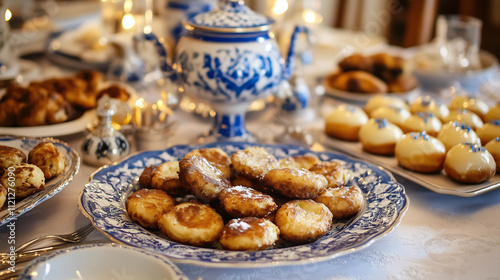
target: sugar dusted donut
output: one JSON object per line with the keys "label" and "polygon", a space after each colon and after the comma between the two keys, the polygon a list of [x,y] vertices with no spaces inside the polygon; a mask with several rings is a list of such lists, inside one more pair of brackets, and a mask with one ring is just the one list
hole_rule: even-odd
{"label": "sugar dusted donut", "polygon": [[43,171],[44,175],[47,180],[52,178],[60,174],[66,169],[67,163],[64,154],[60,152],[58,148],[52,143],[48,142],[41,142],[34,147],[29,153],[28,158],[28,162],[37,166]]}
{"label": "sugar dusted donut", "polygon": [[481,127],[482,127],[484,123],[478,115],[466,109],[457,109],[451,111],[447,118],[445,118],[445,123],[447,123],[451,121],[456,121],[462,123],[464,123],[469,126],[474,130],[476,130]]}
{"label": "sugar dusted donut", "polygon": [[484,145],[497,137],[500,137],[500,120],[492,120],[489,122],[484,124],[481,128],[477,129],[476,133],[479,138],[481,139],[481,143]]}
{"label": "sugar dusted donut", "polygon": [[157,220],[162,213],[172,208],[175,204],[175,200],[165,192],[161,190],[151,189],[140,189],[128,197],[126,204],[127,212],[131,219],[139,223],[144,227],[154,229],[158,229],[158,224]]}
{"label": "sugar dusted donut", "polygon": [[277,167],[279,163],[277,159],[273,155],[269,154],[265,148],[261,147],[249,147],[244,150],[233,153],[231,157],[231,165],[235,173],[252,180],[258,180],[265,176],[269,170],[271,170]]}
{"label": "sugar dusted donut", "polygon": [[[5,187],[11,188],[15,190],[15,198],[18,199],[24,198],[32,194],[42,190],[45,186],[45,177],[42,170],[37,166],[32,164],[23,163],[17,164],[9,167],[14,171],[9,171],[3,174],[0,180],[0,184],[1,184]],[[9,180],[13,174],[14,181]],[[12,182],[14,182],[14,186],[12,186]]]}
{"label": "sugar dusted donut", "polygon": [[315,241],[328,232],[331,227],[333,215],[329,209],[323,203],[319,203],[312,200],[292,200],[282,205],[278,210],[275,218],[282,237],[287,240],[298,243],[305,243]]}
{"label": "sugar dusted donut", "polygon": [[335,109],[326,117],[325,122],[325,131],[327,135],[337,138],[345,140],[354,141],[358,140],[358,135],[360,127],[368,121],[368,117],[364,111],[360,108],[355,106],[345,105],[340,105]]}
{"label": "sugar dusted donut", "polygon": [[270,187],[279,193],[290,198],[294,198],[305,199],[314,198],[324,191],[328,185],[328,181],[323,175],[317,174],[305,169],[281,168],[283,169],[274,169],[268,172],[262,180],[263,184]]}
{"label": "sugar dusted donut", "polygon": [[485,147],[490,153],[493,157],[495,161],[496,165],[496,170],[497,172],[500,171],[500,137],[495,137],[497,138],[493,139],[486,144]]}
{"label": "sugar dusted donut", "polygon": [[419,97],[411,104],[410,109],[410,113],[415,114],[421,112],[425,112],[434,114],[438,118],[443,121],[449,114],[449,109],[442,103],[437,99],[431,96],[426,95]]}
{"label": "sugar dusted donut", "polygon": [[341,163],[332,161],[322,161],[313,166],[308,170],[317,174],[321,174],[327,179],[328,183],[327,188],[334,188],[344,186],[346,185],[350,178],[350,174],[342,167]]}
{"label": "sugar dusted donut", "polygon": [[441,122],[434,114],[426,112],[419,112],[409,117],[404,123],[403,123],[401,127],[404,133],[419,132],[426,131],[427,134],[436,137],[442,126]]}
{"label": "sugar dusted donut", "polygon": [[226,212],[232,216],[237,218],[244,217],[265,217],[277,209],[277,206],[272,197],[250,188],[239,186],[234,186],[221,191],[219,198],[220,203],[222,204]]}
{"label": "sugar dusted donut", "polygon": [[442,169],[446,154],[446,149],[443,143],[437,139],[426,134],[426,132],[418,133],[413,132],[404,135],[396,145],[395,150],[395,154],[399,164],[407,169],[425,173],[439,172]]}
{"label": "sugar dusted donut", "polygon": [[460,143],[449,150],[446,156],[444,164],[444,169],[447,175],[453,179],[461,183],[476,184],[486,181],[493,177],[496,171],[496,164],[494,159],[485,147],[482,147],[478,145],[469,143]]}
{"label": "sugar dusted donut", "polygon": [[158,224],[161,231],[173,240],[185,244],[196,246],[206,246],[218,240],[221,231],[224,226],[224,223],[222,218],[214,209],[207,205],[198,203],[186,202],[177,205],[161,215],[158,220]]}
{"label": "sugar dusted donut", "polygon": [[351,186],[347,186],[328,189],[315,199],[316,202],[322,203],[326,205],[331,212],[334,219],[343,219],[348,218],[354,215],[360,211],[364,204],[364,198],[361,190],[356,184]]}
{"label": "sugar dusted donut", "polygon": [[403,99],[396,97],[384,95],[378,95],[369,99],[364,108],[365,112],[371,117],[371,113],[376,109],[380,107],[392,106],[393,107],[400,108],[408,110],[409,108],[405,101]]}
{"label": "sugar dusted donut", "polygon": [[450,122],[444,125],[443,125],[440,131],[436,137],[445,145],[447,152],[454,146],[460,143],[471,143],[481,145],[481,141],[474,131],[471,127],[465,124],[457,122]]}
{"label": "sugar dusted donut", "polygon": [[474,98],[467,96],[455,96],[457,97],[453,98],[448,107],[449,107],[450,110],[461,109],[466,109],[471,111],[477,114],[480,118],[484,119],[485,114],[489,111],[489,108],[487,104],[483,101],[479,99]]}
{"label": "sugar dusted donut", "polygon": [[403,134],[400,128],[384,119],[371,119],[368,123],[362,126],[359,133],[359,138],[364,150],[371,153],[385,155],[392,155],[394,152],[394,148],[396,144],[399,140]]}
{"label": "sugar dusted donut", "polygon": [[253,251],[266,249],[274,245],[279,238],[280,231],[277,226],[267,219],[252,217],[247,217],[243,218],[239,218],[231,220],[226,224],[222,230],[219,242],[226,249],[240,251]]}
{"label": "sugar dusted donut", "polygon": [[385,107],[380,107],[373,111],[371,115],[372,118],[386,119],[390,122],[396,125],[401,128],[402,124],[411,116],[411,113],[407,110],[403,108],[400,108],[392,106],[383,106]]}

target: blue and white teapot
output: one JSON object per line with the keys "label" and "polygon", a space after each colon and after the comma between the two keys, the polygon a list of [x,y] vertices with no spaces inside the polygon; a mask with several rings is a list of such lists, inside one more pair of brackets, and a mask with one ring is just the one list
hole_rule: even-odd
{"label": "blue and white teapot", "polygon": [[[191,32],[186,36],[182,37],[177,45],[175,59],[177,74],[186,92],[196,99],[208,102],[216,112],[215,124],[212,133],[217,141],[232,140],[249,140],[250,136],[245,127],[244,120],[245,114],[251,102],[277,92],[282,80],[289,79],[294,68],[294,55],[297,36],[300,32],[307,32],[306,27],[296,27],[292,36],[287,58],[283,60],[273,34],[270,31],[275,20],[255,12],[246,6],[242,0],[224,0],[218,9],[189,18],[186,22],[186,28]],[[164,61],[163,69],[168,72],[173,68]],[[164,49],[156,42],[160,54],[166,57]],[[155,41],[157,39],[151,34],[145,34],[146,39]]]}

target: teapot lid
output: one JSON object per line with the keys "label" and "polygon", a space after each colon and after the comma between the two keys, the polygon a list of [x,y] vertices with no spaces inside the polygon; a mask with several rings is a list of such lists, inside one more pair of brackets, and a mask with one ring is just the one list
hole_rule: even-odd
{"label": "teapot lid", "polygon": [[187,22],[188,27],[205,30],[213,32],[228,33],[256,32],[269,30],[274,21],[273,19],[255,12],[245,5],[243,0],[225,0],[225,2],[220,8],[210,12],[202,13],[188,19]]}

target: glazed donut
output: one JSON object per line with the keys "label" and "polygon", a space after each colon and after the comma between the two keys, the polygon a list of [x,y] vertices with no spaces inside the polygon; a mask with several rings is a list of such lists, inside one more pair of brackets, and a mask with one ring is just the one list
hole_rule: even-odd
{"label": "glazed donut", "polygon": [[484,125],[484,124],[480,117],[476,114],[466,109],[457,109],[451,111],[447,118],[445,118],[445,123],[456,121],[461,123],[465,123],[466,125],[471,127],[474,130],[476,130]]}
{"label": "glazed donut", "polygon": [[397,142],[402,137],[403,133],[400,128],[384,119],[370,119],[368,123],[362,126],[359,132],[359,138],[361,143],[364,150],[371,153],[383,155],[391,155],[394,153],[394,149]]}
{"label": "glazed donut", "polygon": [[185,194],[188,192],[184,186],[181,183],[178,172],[179,172],[179,162],[177,161],[163,163],[151,172],[151,187],[155,189],[163,190],[168,194],[172,196],[177,196]]}
{"label": "glazed donut", "polygon": [[434,114],[426,112],[420,112],[411,116],[402,124],[401,128],[404,133],[417,132],[421,132],[425,131],[429,135],[433,136],[437,136],[442,126],[441,122]]}
{"label": "glazed donut", "polygon": [[454,146],[460,143],[471,143],[481,145],[481,141],[474,131],[471,127],[465,124],[456,122],[450,122],[444,125],[443,125],[440,131],[437,136],[437,139],[441,141],[445,145],[447,152]]}
{"label": "glazed donut", "polygon": [[216,200],[222,190],[231,186],[230,181],[225,177],[221,171],[212,165],[203,157],[196,156],[192,156],[187,158],[183,158],[179,163],[179,176],[181,183],[197,197],[205,202],[210,202]]}
{"label": "glazed donut", "polygon": [[346,185],[350,178],[350,174],[342,167],[341,163],[332,161],[323,161],[316,164],[309,169],[311,172],[322,175],[328,180],[327,188],[334,188],[344,186]]}
{"label": "glazed donut", "polygon": [[496,165],[496,171],[499,172],[500,170],[500,137],[495,137],[497,138],[493,139],[486,144],[485,147],[490,153],[493,157],[495,161]]}
{"label": "glazed donut", "polygon": [[175,206],[175,200],[164,191],[155,189],[140,189],[129,196],[126,203],[127,213],[132,220],[137,222],[144,227],[154,229],[158,229],[158,217],[164,212]]}
{"label": "glazed donut", "polygon": [[249,147],[244,150],[233,153],[231,157],[231,165],[235,173],[243,176],[249,179],[258,180],[265,176],[268,172],[278,166],[279,162],[273,155],[269,154],[265,148],[261,147]]}
{"label": "glazed donut", "polygon": [[219,242],[225,249],[239,251],[253,251],[266,249],[274,245],[278,241],[280,232],[277,226],[267,219],[252,217],[247,217],[243,218],[231,219],[223,228]]}
{"label": "glazed donut", "polygon": [[151,166],[148,166],[144,169],[139,178],[139,185],[143,188],[152,188],[152,181],[153,173],[157,168],[159,166],[153,165],[149,165]]}
{"label": "glazed donut", "polygon": [[475,113],[482,119],[484,120],[485,114],[487,114],[489,110],[489,108],[487,104],[483,101],[479,99],[474,98],[467,96],[455,96],[457,97],[453,98],[449,105],[449,109],[451,110],[462,109],[466,109]]}
{"label": "glazed donut", "polygon": [[208,205],[196,203],[186,202],[177,205],[160,215],[158,220],[158,224],[161,231],[174,241],[195,246],[205,246],[217,241],[224,224],[222,217],[212,208]]}
{"label": "glazed donut", "polygon": [[376,109],[380,107],[392,106],[393,107],[409,110],[409,108],[405,101],[402,99],[397,97],[384,95],[376,95],[378,96],[371,97],[367,102],[364,109],[368,116],[371,116],[371,113]]}
{"label": "glazed donut", "polygon": [[231,175],[231,171],[230,167],[231,161],[230,157],[220,148],[206,148],[202,149],[197,149],[193,150],[184,156],[186,157],[195,156],[193,155],[204,157],[208,162],[221,171],[226,178],[230,179]]}
{"label": "glazed donut", "polygon": [[420,96],[411,104],[410,109],[410,113],[414,114],[422,112],[425,113],[431,113],[433,114],[442,121],[449,115],[449,111],[448,107],[432,96],[427,95],[425,96]]}
{"label": "glazed donut", "polygon": [[396,125],[401,128],[403,124],[411,115],[411,113],[407,110],[403,108],[400,108],[392,106],[385,106],[375,109],[371,114],[372,118],[386,119],[390,122]]}
{"label": "glazed donut", "polygon": [[356,185],[342,187],[332,188],[328,189],[315,199],[316,202],[326,205],[331,212],[334,219],[338,220],[348,218],[354,215],[360,211],[364,204],[364,198],[361,189]]}
{"label": "glazed donut", "polygon": [[274,190],[283,195],[291,198],[308,199],[316,197],[326,189],[328,185],[328,181],[323,175],[317,174],[305,169],[281,168],[283,169],[273,169],[266,174],[262,181],[263,184],[270,187]]}
{"label": "glazed donut", "polygon": [[[484,122],[489,122],[493,120],[500,120],[500,104],[496,103],[498,104],[496,104],[488,110],[488,111],[484,116]],[[1,109],[0,111],[1,113]]]}
{"label": "glazed donut", "polygon": [[0,176],[3,175],[4,171],[9,167],[15,165],[23,163],[25,163],[27,158],[24,152],[16,148],[0,145]]}
{"label": "glazed donut", "polygon": [[425,131],[421,133],[414,133],[414,132],[403,135],[401,139],[396,145],[395,150],[395,154],[399,164],[407,169],[417,171],[417,172],[428,173],[438,172],[442,169],[446,154],[446,149],[443,143],[434,137],[427,135]]}
{"label": "glazed donut", "polygon": [[309,199],[307,200],[293,200],[286,203],[279,208],[276,214],[275,220],[282,237],[287,240],[297,243],[306,243],[314,241],[326,234],[331,229],[333,214],[323,203],[318,203]]}
{"label": "glazed donut", "polygon": [[239,218],[244,217],[265,217],[277,209],[277,206],[272,197],[257,191],[253,189],[242,186],[235,186],[222,190],[219,196],[219,200],[227,213],[233,217]]}
{"label": "glazed donut", "polygon": [[325,130],[326,134],[335,138],[351,141],[357,141],[359,136],[359,131],[362,125],[366,124],[368,120],[368,117],[365,112],[358,107],[354,106],[344,105],[340,105],[327,116],[325,120]]}
{"label": "glazed donut", "polygon": [[319,158],[316,155],[312,154],[303,154],[305,155],[295,156],[290,156],[279,160],[279,163],[278,168],[299,168],[308,169],[320,162]]}
{"label": "glazed donut", "polygon": [[463,183],[474,184],[481,183],[488,180],[496,174],[496,164],[494,159],[487,149],[476,144],[464,143],[460,143],[449,150],[445,158],[444,167],[446,174],[456,181]]}
{"label": "glazed donut", "polygon": [[50,179],[64,172],[67,165],[65,157],[53,143],[47,142],[41,142],[34,147],[29,153],[28,158],[28,163],[33,164],[39,167],[43,172],[46,180]]}
{"label": "glazed donut", "polygon": [[500,120],[491,120],[490,122],[486,123],[480,128],[478,128],[476,132],[477,136],[481,139],[481,143],[484,145],[497,137],[500,137]]}
{"label": "glazed donut", "polygon": [[[24,198],[32,194],[42,190],[45,186],[45,178],[42,170],[37,166],[32,164],[22,163],[20,164],[12,165],[10,168],[15,170],[12,172],[8,172],[4,173],[0,180],[0,184],[6,187],[14,189],[15,193],[16,199]],[[12,174],[13,172],[14,182],[14,186],[12,186],[12,181],[9,180]]]}

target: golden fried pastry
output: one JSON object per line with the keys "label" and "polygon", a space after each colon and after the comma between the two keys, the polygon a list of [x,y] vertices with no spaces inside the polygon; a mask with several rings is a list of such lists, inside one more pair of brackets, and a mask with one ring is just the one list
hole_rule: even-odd
{"label": "golden fried pastry", "polygon": [[268,172],[262,180],[263,184],[270,187],[285,196],[292,198],[307,199],[314,198],[324,191],[328,185],[328,181],[323,175],[317,174],[305,169],[289,168],[283,168],[281,169],[274,169]]}
{"label": "golden fried pastry", "polygon": [[242,186],[260,191],[266,193],[270,192],[271,189],[260,182],[260,180],[250,179],[237,174],[236,173],[233,177],[232,175],[231,184],[233,186]]}
{"label": "golden fried pastry", "polygon": [[383,81],[371,74],[367,72],[361,71],[352,71],[348,72],[341,73],[333,78],[329,79],[330,86],[340,90],[358,93],[387,93],[388,89],[387,85]]}
{"label": "golden fried pastry", "polygon": [[461,143],[449,150],[445,158],[444,167],[446,174],[456,181],[461,183],[476,184],[481,183],[488,180],[496,174],[496,164],[494,159],[485,147],[482,147],[478,145],[466,143],[467,144]]}
{"label": "golden fried pastry", "polygon": [[362,125],[366,124],[368,121],[368,117],[364,111],[360,108],[355,106],[345,105],[341,105],[336,108],[326,117],[325,122],[325,133],[328,135],[339,139],[351,141],[357,141],[359,138],[359,131]]}
{"label": "golden fried pastry", "polygon": [[401,128],[403,124],[411,115],[411,113],[407,110],[403,108],[393,107],[395,106],[385,106],[375,109],[371,114],[371,118],[385,119]]}
{"label": "golden fried pastry", "polygon": [[333,188],[340,187],[346,185],[350,178],[350,174],[345,170],[339,162],[329,161],[322,161],[309,168],[309,171],[319,174],[323,175],[327,179],[328,183],[327,188]]}
{"label": "golden fried pastry", "polygon": [[357,185],[353,185],[349,187],[348,186],[328,189],[315,199],[315,202],[322,203],[328,207],[332,214],[334,219],[343,219],[348,218],[358,213],[363,206],[364,202],[364,198],[361,189]]}
{"label": "golden fried pastry", "polygon": [[384,119],[375,119],[371,118],[368,123],[362,126],[359,132],[359,138],[361,143],[364,150],[371,153],[383,155],[392,155],[396,144],[399,140],[403,134],[400,128]]}
{"label": "golden fried pastry", "polygon": [[39,102],[23,103],[20,104],[19,109],[16,120],[16,124],[19,126],[40,126],[46,124],[47,114],[47,100],[42,98]]}
{"label": "golden fried pastry", "polygon": [[371,59],[367,57],[357,53],[346,57],[339,61],[338,65],[344,72],[361,70],[362,71],[371,71],[372,67],[372,63]]}
{"label": "golden fried pastry", "polygon": [[479,128],[483,126],[484,124],[480,117],[476,114],[466,109],[458,109],[451,111],[449,115],[445,119],[445,123],[456,121],[460,123],[463,123],[471,127],[475,131]]}
{"label": "golden fried pastry", "polygon": [[47,142],[41,142],[34,147],[29,153],[28,162],[37,166],[43,171],[44,175],[47,180],[52,178],[60,174],[66,169],[67,163],[65,157],[53,143]]}
{"label": "golden fried pastry", "polygon": [[438,172],[442,169],[446,153],[446,149],[443,143],[438,139],[428,135],[426,132],[418,133],[413,132],[404,135],[396,145],[395,150],[395,155],[400,165],[410,170],[414,170],[418,172],[429,173]]}
{"label": "golden fried pastry", "polygon": [[493,120],[489,122],[484,124],[481,128],[478,128],[476,132],[477,136],[481,139],[481,143],[484,145],[497,137],[500,137],[500,120]]}
{"label": "golden fried pastry", "polygon": [[0,176],[5,172],[8,167],[18,164],[23,163],[25,163],[27,158],[24,152],[16,148],[0,145]]}
{"label": "golden fried pastry", "polygon": [[383,95],[378,95],[370,98],[366,104],[364,109],[367,114],[371,117],[372,112],[380,107],[390,106],[392,107],[404,109],[409,110],[408,106],[404,100],[398,97]]}
{"label": "golden fried pastry", "polygon": [[87,91],[88,86],[86,81],[80,78],[70,77],[72,78],[67,78],[51,79],[36,83],[31,83],[30,86],[34,86],[40,88],[48,89],[50,91],[54,91],[64,96],[65,99],[71,104],[75,106],[87,109],[95,108],[97,104],[96,94],[95,90],[94,92]]}
{"label": "golden fried pastry", "polygon": [[102,96],[106,95],[114,99],[118,99],[125,102],[129,100],[130,96],[130,93],[129,93],[123,88],[117,85],[111,85],[97,92],[96,99],[99,100]]}
{"label": "golden fried pastry", "polygon": [[159,215],[175,206],[175,200],[165,192],[161,190],[151,189],[140,189],[129,196],[126,203],[127,212],[131,219],[139,223],[144,227],[154,229],[158,229],[158,221]]}
{"label": "golden fried pastry", "polygon": [[437,138],[445,145],[447,152],[454,146],[460,143],[471,143],[481,145],[481,140],[470,126],[465,125],[467,124],[456,122],[450,122],[443,125],[437,136]]}
{"label": "golden fried pastry", "polygon": [[160,216],[158,222],[160,230],[174,241],[195,246],[204,246],[212,243],[218,240],[221,231],[224,226],[224,223],[222,218],[214,209],[207,205],[187,202],[185,203],[179,204],[174,207]]}
{"label": "golden fried pastry", "polygon": [[182,185],[178,174],[179,170],[179,161],[173,161],[171,162],[166,162],[157,167],[151,174],[151,187],[155,189],[159,189],[164,191],[168,194],[174,196],[182,195],[188,192]]}
{"label": "golden fried pastry", "polygon": [[379,53],[369,56],[372,63],[372,71],[374,75],[380,78],[385,81],[389,81],[394,79],[403,74],[405,66],[405,61],[403,58],[385,53]]}
{"label": "golden fried pastry", "polygon": [[[498,103],[496,104],[488,110],[488,111],[484,116],[484,122],[489,122],[493,120],[500,120],[500,103]],[[0,111],[0,116],[1,114],[1,109]],[[0,124],[1,122],[1,117],[0,119]]]}
{"label": "golden fried pastry", "polygon": [[276,214],[276,224],[280,231],[282,237],[287,240],[298,243],[305,243],[315,241],[328,232],[331,228],[333,215],[331,211],[324,204],[316,202],[312,200],[293,200],[286,203],[279,208]]}
{"label": "golden fried pastry", "polygon": [[495,137],[497,138],[493,139],[486,144],[485,147],[490,153],[493,157],[495,161],[496,165],[496,171],[499,172],[500,170],[500,137]]}
{"label": "golden fried pastry", "polygon": [[74,109],[69,102],[65,100],[61,94],[55,92],[51,92],[47,100],[46,109],[47,107],[46,116],[46,124],[55,124],[64,122],[72,119],[75,117],[76,113]]}
{"label": "golden fried pastry", "polygon": [[235,186],[221,190],[219,200],[226,212],[233,217],[239,218],[242,217],[265,217],[277,209],[277,206],[272,197],[250,188],[242,186]]}
{"label": "golden fried pastry", "polygon": [[319,162],[320,162],[319,158],[316,155],[312,154],[303,154],[305,155],[295,156],[290,156],[279,160],[279,167],[277,168],[299,168],[308,169]]}
{"label": "golden fried pastry", "polygon": [[203,149],[195,149],[188,153],[185,157],[189,157],[194,155],[203,157],[211,164],[222,172],[227,179],[230,179],[231,175],[231,171],[230,167],[231,161],[230,157],[220,148],[205,148]]}
{"label": "golden fried pastry", "polygon": [[416,78],[412,75],[408,74],[402,74],[392,79],[387,81],[388,91],[392,93],[405,93],[410,91],[414,89],[418,86],[418,82]]}
{"label": "golden fried pastry", "polygon": [[0,183],[0,210],[5,203],[7,195],[7,191],[5,187]]}
{"label": "golden fried pastry", "polygon": [[[89,70],[84,70],[79,72],[73,77],[83,80],[86,84],[86,88],[85,86],[84,91],[87,93],[96,93],[97,91],[101,86],[104,81],[104,75],[101,73],[97,71]],[[128,99],[128,98],[124,100],[122,101],[127,101]],[[117,97],[112,97],[115,98]]]}
{"label": "golden fried pastry", "polygon": [[456,97],[452,99],[448,107],[449,107],[450,110],[462,109],[466,109],[475,113],[484,121],[484,116],[488,113],[489,109],[489,107],[485,101],[475,98],[474,98],[467,96],[456,96]]}
{"label": "golden fried pastry", "polygon": [[448,108],[442,103],[437,99],[432,96],[427,95],[425,96],[420,96],[411,104],[410,109],[410,113],[414,114],[422,112],[423,113],[432,113],[443,122],[448,116],[450,112]]}
{"label": "golden fried pastry", "polygon": [[0,101],[0,126],[8,127],[12,127],[17,125],[17,116],[19,109],[19,102],[12,98],[10,98]]}
{"label": "golden fried pastry", "polygon": [[219,242],[225,249],[239,251],[253,251],[266,249],[274,245],[279,238],[280,231],[277,226],[267,219],[252,217],[247,217],[230,220],[223,228]]}
{"label": "golden fried pastry", "polygon": [[196,156],[192,156],[187,158],[183,158],[179,163],[179,176],[181,183],[197,197],[205,202],[210,202],[216,200],[222,190],[231,186],[230,181],[225,177],[221,171],[209,163],[204,157]]}
{"label": "golden fried pastry", "polygon": [[32,194],[42,190],[45,186],[45,178],[42,170],[37,166],[32,164],[22,163],[11,166],[10,169],[14,169],[13,173],[15,178],[13,187],[11,181],[9,181],[10,175],[11,171],[4,173],[0,180],[0,183],[6,187],[15,189],[15,193],[16,199],[24,198]]}
{"label": "golden fried pastry", "polygon": [[156,170],[158,166],[154,165],[149,165],[151,166],[148,166],[144,169],[139,178],[139,185],[143,188],[150,188],[152,187],[152,183],[153,171],[155,171]]}
{"label": "golden fried pastry", "polygon": [[426,112],[420,112],[410,116],[401,126],[401,128],[404,133],[417,132],[421,132],[425,131],[429,135],[433,136],[437,136],[442,126],[441,122],[434,114]]}
{"label": "golden fried pastry", "polygon": [[238,174],[250,179],[257,180],[262,178],[271,170],[277,167],[279,163],[277,159],[273,155],[269,154],[265,148],[261,147],[249,147],[244,150],[233,153],[231,157],[231,165],[234,171]]}

